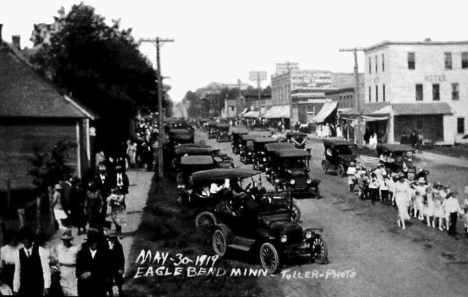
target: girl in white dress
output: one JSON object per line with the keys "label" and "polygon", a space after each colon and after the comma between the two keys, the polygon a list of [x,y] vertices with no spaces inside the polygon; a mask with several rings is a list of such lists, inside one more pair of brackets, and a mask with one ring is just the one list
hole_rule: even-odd
{"label": "girl in white dress", "polygon": [[402,229],[405,229],[405,221],[410,219],[408,212],[408,208],[411,198],[411,189],[409,185],[405,180],[404,174],[400,174],[398,182],[395,183],[394,188],[395,194],[395,201],[398,208],[398,217],[397,222],[398,226],[402,227]]}
{"label": "girl in white dress", "polygon": [[[429,186],[426,190],[426,193],[424,197],[423,195],[423,214],[426,218],[427,226],[431,227],[431,219],[434,215],[434,205],[432,189]],[[436,227],[434,225],[434,220],[432,220],[432,227]]]}
{"label": "girl in white dress", "polygon": [[356,171],[356,167],[354,162],[350,162],[350,165],[347,170],[348,180],[348,184],[350,189],[350,193],[354,191],[354,188],[357,183]]}
{"label": "girl in white dress", "polygon": [[423,207],[424,209],[423,202],[423,195],[426,193],[427,185],[425,185],[425,181],[423,178],[419,178],[418,182],[414,187],[414,195],[413,206],[414,212],[413,214],[415,218],[417,217],[421,222],[424,218],[423,213]]}
{"label": "girl in white dress", "polygon": [[442,201],[440,195],[439,189],[437,188],[433,188],[433,199],[434,213],[434,217],[432,226],[435,228],[435,223],[436,219],[438,222],[438,226],[439,230],[443,231],[443,220],[445,216],[443,207],[442,206]]}

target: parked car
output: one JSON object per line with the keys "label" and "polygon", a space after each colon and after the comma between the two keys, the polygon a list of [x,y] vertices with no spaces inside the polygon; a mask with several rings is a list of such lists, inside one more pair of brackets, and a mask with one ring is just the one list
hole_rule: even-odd
{"label": "parked car", "polygon": [[252,161],[254,170],[259,170],[264,171],[265,169],[265,165],[267,161],[266,158],[266,150],[265,146],[268,144],[278,143],[278,140],[272,138],[266,137],[263,137],[259,138],[255,138],[253,141]]}
{"label": "parked car", "polygon": [[265,145],[265,151],[266,159],[264,171],[266,172],[266,177],[268,181],[270,181],[270,177],[271,169],[272,168],[274,164],[273,159],[274,161],[274,154],[279,150],[292,150],[296,148],[293,144],[289,143],[285,142],[287,143],[270,143]]}
{"label": "parked car", "polygon": [[309,151],[295,149],[293,150],[280,150],[275,152],[274,159],[274,166],[270,173],[270,179],[275,187],[275,190],[291,191],[294,198],[304,197],[303,196],[315,198],[320,198],[320,191],[319,189],[320,179],[311,179],[310,174],[309,164],[311,156]]}
{"label": "parked car", "polygon": [[217,167],[217,165],[214,160],[212,156],[202,155],[193,155],[191,156],[187,155],[182,157],[180,161],[179,168],[179,172],[177,175],[177,186],[178,192],[179,202],[183,204],[187,202],[186,200],[187,196],[186,188],[188,184],[189,179],[192,174],[198,171],[213,169]]}
{"label": "parked car", "polygon": [[217,130],[216,125],[217,127],[218,122],[210,121],[207,125],[208,139],[215,139],[217,136]]}
{"label": "parked car", "polygon": [[231,137],[231,146],[233,154],[239,154],[240,150],[241,142],[241,137],[242,135],[246,135],[250,132],[248,130],[244,129],[235,128],[232,130]]}
{"label": "parked car", "polygon": [[248,134],[246,135],[241,135],[240,146],[239,151],[240,149],[240,161],[244,164],[251,164],[253,160],[253,140],[257,138],[257,136]]}
{"label": "parked car", "polygon": [[172,168],[177,174],[180,170],[180,161],[183,156],[194,156],[199,155],[212,156],[217,163],[218,163],[220,167],[225,167],[229,168],[234,166],[233,159],[225,154],[221,154],[219,149],[208,148],[188,147],[184,147],[180,148],[176,148],[175,152],[172,159]]}
{"label": "parked car", "polygon": [[296,132],[288,132],[286,135],[287,141],[293,144],[296,148],[301,149],[305,149],[305,147],[307,140],[307,134],[306,134],[302,132],[294,131]]}
{"label": "parked car", "polygon": [[194,141],[194,132],[193,130],[185,129],[172,129],[172,128],[168,130],[168,143],[175,145],[189,143],[193,143]]}
{"label": "parked car", "polygon": [[231,139],[229,132],[230,128],[230,125],[227,123],[217,123],[216,128],[216,134],[217,132],[216,138],[217,142],[229,142]]}
{"label": "parked car", "polygon": [[269,193],[259,197],[259,199],[248,199],[237,209],[228,202],[218,204],[214,210],[217,222],[212,237],[212,245],[215,253],[222,257],[226,256],[229,250],[235,250],[257,254],[263,268],[269,273],[276,273],[289,258],[296,257],[306,257],[311,262],[322,264],[327,263],[328,253],[327,245],[319,232],[323,229],[313,228],[303,228],[296,222],[291,222],[291,215],[293,202],[291,195],[285,196],[280,193]]}
{"label": "parked car", "polygon": [[351,162],[356,163],[357,156],[356,155],[357,145],[351,142],[344,141],[338,140],[323,140],[324,148],[324,156],[325,160],[322,160],[322,167],[323,171],[327,174],[331,170],[336,171],[338,176],[341,178],[346,176],[347,170]]}
{"label": "parked car", "polygon": [[413,163],[413,158],[415,149],[409,145],[395,144],[378,144],[376,148],[377,153],[384,162],[385,167],[388,173],[399,172],[407,173],[407,177],[409,180],[413,180],[416,173],[416,167]]}

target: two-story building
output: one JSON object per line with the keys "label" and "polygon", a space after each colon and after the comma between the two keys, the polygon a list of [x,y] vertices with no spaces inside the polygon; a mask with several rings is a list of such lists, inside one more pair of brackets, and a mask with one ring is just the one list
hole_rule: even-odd
{"label": "two-story building", "polygon": [[[376,119],[370,119],[366,128],[376,129],[379,134],[385,134],[388,143],[399,142],[403,132],[410,133],[414,130],[422,133],[425,138],[447,144],[452,144],[466,133],[465,127],[468,111],[468,41],[435,42],[428,39],[421,42],[397,42],[385,41],[369,47],[365,49],[365,72],[364,79],[365,103],[363,107],[364,117],[374,115]],[[370,106],[381,106],[376,109]]]}

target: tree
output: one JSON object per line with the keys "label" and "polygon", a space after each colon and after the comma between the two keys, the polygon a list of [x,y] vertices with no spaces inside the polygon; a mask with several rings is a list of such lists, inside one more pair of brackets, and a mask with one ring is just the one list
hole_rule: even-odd
{"label": "tree", "polygon": [[[120,20],[112,20],[112,26],[107,25],[103,16],[96,14],[93,7],[81,3],[73,6],[67,15],[63,8],[59,10],[54,23],[46,27],[35,25],[35,30],[31,39],[39,49],[36,54],[31,57],[31,61],[38,71],[47,76],[67,94],[71,94],[76,99],[89,108],[101,115],[101,133],[106,134],[107,138],[120,140],[127,137],[129,119],[140,109],[157,110],[157,76],[150,62],[139,50],[139,46],[132,36],[132,29],[120,30]],[[43,38],[48,34],[51,38]]]}

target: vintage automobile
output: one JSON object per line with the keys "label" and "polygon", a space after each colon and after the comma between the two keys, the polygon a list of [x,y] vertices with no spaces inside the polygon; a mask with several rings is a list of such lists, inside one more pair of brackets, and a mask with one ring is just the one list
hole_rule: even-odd
{"label": "vintage automobile", "polygon": [[245,129],[233,128],[232,132],[231,133],[231,146],[233,154],[239,154],[240,150],[241,142],[241,137],[242,135],[246,135],[250,132],[249,131]]}
{"label": "vintage automobile", "polygon": [[172,160],[172,168],[176,173],[180,172],[180,162],[182,157],[187,156],[212,156],[215,162],[217,163],[218,167],[226,168],[230,168],[234,167],[233,159],[225,154],[221,154],[219,149],[208,148],[190,147],[182,147],[180,148],[176,147]]}
{"label": "vintage automobile", "polygon": [[186,202],[182,200],[186,192],[186,186],[190,177],[194,172],[212,169],[216,168],[217,166],[212,156],[200,155],[188,155],[182,157],[179,165],[180,171],[177,175],[176,180],[177,178],[177,186],[178,190],[179,202]]}
{"label": "vintage automobile", "polygon": [[230,128],[230,125],[227,123],[217,123],[216,127],[216,131],[217,135],[216,138],[217,142],[228,142],[231,140],[229,132]]}
{"label": "vintage automobile", "polygon": [[307,140],[307,134],[306,134],[302,132],[295,131],[293,132],[288,132],[286,135],[286,136],[288,142],[293,144],[296,148],[301,149],[305,149],[305,147]]}
{"label": "vintage automobile", "polygon": [[275,187],[275,190],[279,191],[284,190],[290,190],[294,198],[304,197],[320,198],[320,192],[319,188],[320,180],[311,178],[309,173],[310,171],[309,167],[310,157],[311,159],[310,151],[295,149],[291,150],[280,150],[276,151],[272,161],[274,165],[271,170],[270,175],[270,180]]}
{"label": "vintage automobile", "polygon": [[389,174],[393,172],[407,172],[407,176],[409,180],[413,180],[416,173],[416,166],[413,165],[413,157],[415,149],[409,145],[399,144],[377,144],[376,151],[381,160],[385,160],[384,163],[386,169]]}
{"label": "vintage automobile", "polygon": [[205,126],[208,121],[209,123],[209,119],[207,119],[201,118],[203,119],[199,119],[197,124],[198,128],[202,130],[203,131],[207,130],[206,129]]}
{"label": "vintage automobile", "polygon": [[253,140],[257,138],[257,136],[248,134],[246,135],[241,135],[240,148],[240,154],[239,152],[240,157],[240,161],[244,164],[251,164],[253,160]]}
{"label": "vintage automobile", "polygon": [[208,139],[215,139],[217,136],[217,126],[218,122],[210,121],[209,123],[208,121],[207,127]]}
{"label": "vintage automobile", "polygon": [[270,177],[271,169],[272,168],[274,164],[273,164],[272,160],[274,160],[274,154],[279,150],[292,150],[296,148],[293,144],[289,143],[285,142],[287,143],[270,143],[265,145],[265,152],[266,158],[265,167],[266,177],[268,181],[270,181]]}
{"label": "vintage automobile", "polygon": [[344,141],[338,140],[323,140],[324,148],[324,155],[325,159],[321,162],[323,171],[327,174],[330,170],[334,170],[340,178],[346,176],[347,170],[351,162],[356,163],[356,155],[357,145],[351,142]]}
{"label": "vintage automobile", "polygon": [[193,130],[185,129],[171,129],[173,128],[169,129],[167,134],[168,136],[168,145],[175,145],[189,143],[193,143],[194,141],[194,132]]}
{"label": "vintage automobile", "polygon": [[258,170],[265,171],[265,165],[267,161],[266,156],[266,150],[265,146],[268,144],[278,143],[278,140],[276,139],[271,138],[267,137],[263,137],[259,138],[255,138],[253,141],[253,147],[252,158],[253,168],[254,170]]}
{"label": "vintage automobile", "polygon": [[212,245],[216,254],[224,258],[231,249],[254,254],[257,253],[263,268],[269,273],[277,273],[290,257],[306,257],[311,263],[326,264],[328,257],[328,249],[320,233],[324,229],[314,228],[303,228],[296,222],[291,222],[291,216],[293,200],[290,195],[283,196],[284,192],[273,192],[262,195],[256,199],[247,199],[242,206],[237,208],[227,203],[221,203],[216,206],[213,217],[217,218],[212,238]]}

